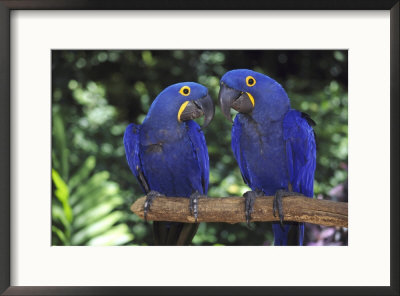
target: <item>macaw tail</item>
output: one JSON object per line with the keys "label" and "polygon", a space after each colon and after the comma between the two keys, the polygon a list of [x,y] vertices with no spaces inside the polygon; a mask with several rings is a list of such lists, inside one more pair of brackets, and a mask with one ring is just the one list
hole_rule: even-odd
{"label": "macaw tail", "polygon": [[173,222],[153,221],[153,227],[154,241],[155,245],[170,245],[168,246],[177,245],[189,245],[197,231],[199,224],[197,223],[183,223]]}
{"label": "macaw tail", "polygon": [[274,242],[274,246],[294,246],[292,245],[302,246],[304,237],[304,223],[292,222],[283,222],[283,228],[279,222],[273,222]]}

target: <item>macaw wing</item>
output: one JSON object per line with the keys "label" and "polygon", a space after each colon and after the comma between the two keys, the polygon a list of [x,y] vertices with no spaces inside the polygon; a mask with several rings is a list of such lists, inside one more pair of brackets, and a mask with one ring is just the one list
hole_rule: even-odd
{"label": "macaw wing", "polygon": [[205,139],[204,135],[199,125],[194,121],[191,120],[186,122],[188,136],[192,144],[194,154],[196,159],[197,159],[200,170],[201,176],[201,182],[203,190],[203,194],[207,194],[209,182],[209,157]]}
{"label": "macaw wing", "polygon": [[147,193],[150,191],[148,183],[144,175],[140,158],[139,147],[140,147],[139,142],[139,137],[140,125],[136,125],[132,123],[128,125],[125,131],[124,136],[123,142],[124,142],[126,156],[128,164],[132,172],[135,176],[144,192]]}
{"label": "macaw wing", "polygon": [[233,124],[232,131],[232,135],[231,146],[235,157],[240,169],[242,176],[243,179],[246,184],[251,187],[250,181],[250,177],[249,172],[247,166],[246,160],[243,153],[241,149],[240,141],[242,130],[242,126],[238,118],[238,116],[236,116],[236,117]]}
{"label": "macaw wing", "polygon": [[294,110],[290,110],[285,116],[283,123],[283,134],[286,145],[286,150],[289,176],[293,191],[298,192],[310,197],[313,197],[313,186],[316,163],[316,143],[315,134],[312,127],[315,123],[307,114]]}

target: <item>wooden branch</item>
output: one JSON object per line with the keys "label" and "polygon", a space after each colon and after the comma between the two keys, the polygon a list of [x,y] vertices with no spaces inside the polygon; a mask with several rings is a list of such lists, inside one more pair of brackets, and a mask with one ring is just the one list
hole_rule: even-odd
{"label": "wooden branch", "polygon": [[[304,222],[329,226],[335,226],[348,227],[348,208],[347,203],[313,199],[302,196],[283,197],[284,221]],[[244,197],[225,197],[221,198],[199,198],[198,222],[219,222],[234,223],[245,222],[244,201]],[[189,199],[177,197],[159,197],[154,199],[150,210],[147,215],[147,220],[160,221],[170,221],[191,223],[195,222],[194,218],[189,211]],[[251,221],[279,221],[279,218],[273,216],[273,197],[264,196],[256,199]],[[131,210],[143,219],[144,216],[143,211],[145,197],[141,197],[131,206]]]}

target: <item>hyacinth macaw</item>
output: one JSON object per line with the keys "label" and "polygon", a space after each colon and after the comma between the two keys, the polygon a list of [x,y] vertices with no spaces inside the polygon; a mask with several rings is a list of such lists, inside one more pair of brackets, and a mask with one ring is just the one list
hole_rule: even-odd
{"label": "hyacinth macaw", "polygon": [[273,222],[274,245],[303,245],[304,223],[283,222],[282,197],[297,195],[313,196],[313,185],[316,162],[316,141],[314,132],[312,127],[315,123],[307,114],[291,109],[289,99],[285,91],[279,83],[267,76],[247,69],[228,71],[221,79],[219,98],[223,114],[231,121],[230,109],[232,108],[239,112],[234,121],[232,129],[232,139],[231,146],[238,164],[244,181],[252,190],[245,193],[245,211],[247,224],[250,220],[255,198],[264,195],[274,195],[273,213],[279,212],[280,222]]}
{"label": "hyacinth macaw", "polygon": [[[125,131],[124,138],[124,143],[127,161],[132,172],[134,174],[146,195],[144,207],[144,215],[146,220],[152,202],[157,196],[186,197],[190,199],[190,209],[196,220],[198,215],[198,198],[207,194],[209,179],[209,159],[205,139],[200,127],[193,119],[204,115],[203,128],[210,123],[214,115],[214,105],[206,87],[193,82],[185,82],[172,85],[163,90],[153,102],[146,117],[141,125],[129,124]],[[190,243],[198,228],[198,223],[187,223],[159,222],[153,221],[154,240],[156,245],[185,245]]]}

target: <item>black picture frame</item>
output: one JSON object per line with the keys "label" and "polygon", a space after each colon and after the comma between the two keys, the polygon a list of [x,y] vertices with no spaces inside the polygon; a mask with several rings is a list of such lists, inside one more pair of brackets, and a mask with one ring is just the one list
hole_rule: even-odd
{"label": "black picture frame", "polygon": [[[399,6],[399,0],[283,0],[262,1],[250,0],[245,1],[237,0],[226,1],[220,0],[187,1],[173,0],[166,1],[156,0],[125,1],[121,0],[12,0],[8,1],[0,0],[0,178],[0,291],[1,295],[179,295],[355,295],[399,295],[399,197],[397,184],[399,179]],[[390,278],[390,287],[311,287],[169,287],[103,287],[99,286],[87,287],[36,286],[32,287],[10,286],[10,170],[10,93],[10,11],[23,9],[34,10],[42,9],[71,10],[82,9],[86,10],[141,9],[158,9],[175,10],[190,9],[213,10],[227,9],[234,10],[350,10],[390,10],[390,101],[391,107],[390,116],[391,166],[390,171],[391,175],[390,202],[391,207]]]}

